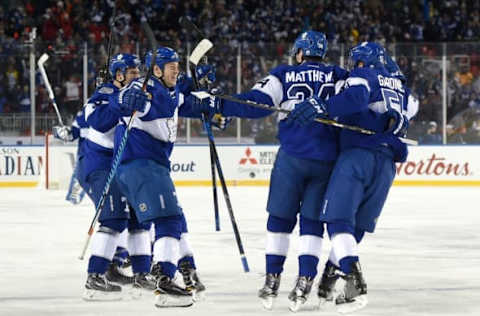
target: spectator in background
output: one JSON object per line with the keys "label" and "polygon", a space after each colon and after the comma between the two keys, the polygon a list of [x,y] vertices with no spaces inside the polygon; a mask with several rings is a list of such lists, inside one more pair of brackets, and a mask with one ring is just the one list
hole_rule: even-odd
{"label": "spectator in background", "polygon": [[48,113],[50,108],[50,100],[47,92],[43,85],[42,85],[37,86],[37,87],[35,103],[36,105],[36,112],[39,113]]}
{"label": "spectator in background", "polygon": [[7,80],[7,86],[9,91],[11,92],[15,91],[18,84],[19,78],[19,73],[17,69],[15,68],[15,64],[11,62],[11,61],[15,62],[12,59],[7,66],[6,73],[5,71],[5,76]]}
{"label": "spectator in background", "polygon": [[56,20],[52,15],[51,9],[47,9],[47,10],[43,16],[44,21],[42,24],[41,32],[42,36],[43,39],[48,42],[54,42],[57,37],[57,30],[59,29],[59,25],[58,25]]}
{"label": "spectator in background", "polygon": [[65,114],[69,114],[74,113],[78,110],[79,106],[81,103],[81,88],[82,84],[77,75],[73,74],[69,78],[64,85],[65,90],[64,105],[65,110],[61,109]]}
{"label": "spectator in background", "polygon": [[463,132],[462,129],[458,130],[456,130],[452,124],[447,124],[446,126],[447,140],[447,144],[466,144],[466,143],[462,135]]}
{"label": "spectator in background", "polygon": [[437,131],[437,124],[435,121],[431,121],[428,123],[428,127],[426,132],[425,135],[420,138],[419,141],[420,144],[441,144],[442,140],[441,136]]}
{"label": "spectator in background", "polygon": [[30,95],[29,91],[29,87],[28,85],[24,85],[22,90],[18,97],[19,111],[20,112],[29,112],[31,109]]}

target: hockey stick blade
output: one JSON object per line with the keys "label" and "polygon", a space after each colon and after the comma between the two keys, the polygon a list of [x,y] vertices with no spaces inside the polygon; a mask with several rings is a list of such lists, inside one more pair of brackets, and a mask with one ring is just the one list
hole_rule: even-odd
{"label": "hockey stick blade", "polygon": [[37,61],[39,68],[42,64],[42,67],[44,63],[49,59],[49,55],[45,53],[39,58],[38,63]]}
{"label": "hockey stick blade", "polygon": [[59,122],[61,126],[64,126],[64,124],[57,105],[56,102],[54,94],[49,81],[44,67],[44,63],[49,59],[49,55],[45,53],[42,55],[37,62],[40,72],[47,90],[50,99],[57,115]]}
{"label": "hockey stick blade", "polygon": [[[214,95],[216,97],[234,102],[250,105],[250,106],[267,110],[280,112],[283,113],[289,113],[292,111],[276,107],[270,107],[269,105],[257,103],[249,100],[243,100],[227,95]],[[355,131],[365,134],[370,135],[376,134],[376,132],[356,126],[349,125],[340,123],[334,120],[318,118],[314,120],[321,123]],[[203,100],[204,99],[213,96],[213,95],[205,91],[197,91],[190,93],[199,99]],[[418,145],[418,141],[402,137],[399,137],[399,140],[406,144],[415,146]]]}
{"label": "hockey stick blade", "polygon": [[39,58],[37,64],[40,70],[42,76],[45,82],[46,87],[50,98],[54,100],[54,96],[53,91],[48,81],[44,66],[44,63],[49,59],[49,55],[45,53]]}
{"label": "hockey stick blade", "polygon": [[195,48],[191,54],[189,58],[189,61],[196,66],[197,66],[203,56],[213,47],[213,43],[210,40],[206,39],[202,39],[198,45]]}

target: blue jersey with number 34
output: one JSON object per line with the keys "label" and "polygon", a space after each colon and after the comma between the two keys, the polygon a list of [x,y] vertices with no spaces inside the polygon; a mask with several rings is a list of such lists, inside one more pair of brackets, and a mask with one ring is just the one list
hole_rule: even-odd
{"label": "blue jersey with number 34", "polygon": [[[270,74],[255,84],[251,91],[237,95],[236,97],[244,100],[248,100],[288,110],[293,110],[295,104],[313,96],[318,96],[324,99],[328,99],[334,95],[337,82],[345,80],[348,76],[348,72],[337,66],[326,65],[318,62],[306,62],[296,66],[281,65],[273,69]],[[298,158],[331,161],[336,159],[338,152],[338,131],[327,125],[316,123],[303,127],[285,123],[286,114],[280,112],[279,121],[278,138],[282,148],[288,154]],[[256,118],[270,115],[272,112],[229,101],[224,101],[222,115],[252,118]]]}

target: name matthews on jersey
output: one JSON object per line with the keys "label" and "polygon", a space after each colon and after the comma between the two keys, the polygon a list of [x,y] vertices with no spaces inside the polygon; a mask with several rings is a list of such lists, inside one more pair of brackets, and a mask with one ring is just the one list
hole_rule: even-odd
{"label": "name matthews on jersey", "polygon": [[319,70],[315,70],[311,69],[313,70],[307,70],[298,72],[294,71],[286,72],[285,75],[285,83],[296,82],[303,82],[307,81],[314,82],[331,82],[333,78],[333,72],[325,73]]}

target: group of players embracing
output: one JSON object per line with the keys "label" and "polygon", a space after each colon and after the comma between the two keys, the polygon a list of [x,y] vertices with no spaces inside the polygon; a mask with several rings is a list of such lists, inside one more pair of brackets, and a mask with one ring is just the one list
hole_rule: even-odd
{"label": "group of players embracing", "polygon": [[[266,309],[272,309],[278,292],[291,234],[299,221],[298,278],[288,297],[291,311],[297,312],[306,301],[314,284],[325,235],[330,238],[331,250],[318,284],[317,294],[322,308],[334,307],[341,313],[351,312],[367,306],[367,287],[359,262],[358,247],[366,231],[373,233],[395,175],[395,162],[405,161],[408,154],[407,145],[403,142],[410,120],[418,111],[418,103],[405,85],[406,80],[396,64],[383,47],[373,42],[363,42],[350,50],[348,70],[323,63],[328,48],[325,34],[309,30],[298,36],[291,50],[296,65],[280,65],[246,92],[234,96],[238,99],[251,101],[290,111],[278,116],[278,136],[280,146],[271,176],[267,205],[266,268],[265,282],[258,295]],[[225,117],[259,118],[271,115],[273,111],[221,98],[212,93],[207,98],[197,99],[192,79],[183,75],[179,80],[179,56],[171,48],[159,47],[154,58],[152,52],[146,54],[145,67],[153,66],[153,75],[143,91],[143,78],[139,78],[139,59],[129,54],[119,54],[111,61],[110,70],[113,81],[100,86],[89,100],[80,116],[88,131],[79,154],[78,179],[96,204],[99,200],[115,154],[119,146],[131,115],[137,112],[108,198],[99,218],[100,226],[93,239],[84,299],[109,298],[120,292],[120,287],[107,281],[115,252],[127,248],[134,273],[132,291],[154,291],[156,307],[190,306],[206,290],[198,278],[191,248],[188,242],[186,219],[178,202],[170,173],[170,156],[176,137],[178,116],[195,118],[212,117],[219,114]],[[371,135],[316,122],[317,119],[333,120],[375,132]],[[196,68],[198,80],[216,81],[214,67],[206,65]],[[58,137],[72,139],[71,130],[57,128]],[[184,280],[184,287],[173,281],[178,266]]]}

